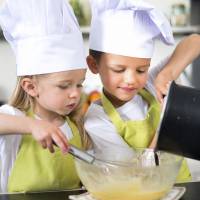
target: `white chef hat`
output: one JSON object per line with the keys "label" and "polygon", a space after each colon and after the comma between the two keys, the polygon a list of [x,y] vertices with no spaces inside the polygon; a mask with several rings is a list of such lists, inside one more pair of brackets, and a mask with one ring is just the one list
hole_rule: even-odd
{"label": "white chef hat", "polygon": [[71,70],[86,68],[86,63],[83,42],[82,35],[80,31],[79,26],[72,9],[68,2],[65,0],[6,0],[0,9],[0,24],[2,27],[5,37],[12,47],[16,55],[17,71],[17,76],[30,75],[43,74]]}
{"label": "white chef hat", "polygon": [[161,39],[165,43],[171,46],[174,42],[172,31],[170,25],[168,21],[163,14],[158,11],[155,7],[149,4],[142,0],[90,0],[91,4],[92,14],[91,28],[89,45],[91,49],[98,51],[120,55],[143,58],[151,58],[153,54],[154,47],[154,43],[155,39]]}

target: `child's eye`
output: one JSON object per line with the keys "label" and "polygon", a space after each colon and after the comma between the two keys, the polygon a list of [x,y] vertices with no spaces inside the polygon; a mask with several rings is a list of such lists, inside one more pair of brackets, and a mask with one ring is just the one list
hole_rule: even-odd
{"label": "child's eye", "polygon": [[68,85],[59,85],[58,87],[61,89],[66,89],[70,86]]}
{"label": "child's eye", "polygon": [[138,73],[141,74],[146,72],[146,70],[137,70]]}
{"label": "child's eye", "polygon": [[84,86],[82,84],[78,84],[77,87],[80,88]]}
{"label": "child's eye", "polygon": [[117,70],[113,69],[111,70],[116,73],[121,73],[125,71],[124,69]]}

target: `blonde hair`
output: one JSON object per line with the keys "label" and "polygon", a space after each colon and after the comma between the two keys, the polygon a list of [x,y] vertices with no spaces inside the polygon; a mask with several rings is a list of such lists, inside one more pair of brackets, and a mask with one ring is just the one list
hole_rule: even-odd
{"label": "blonde hair", "polygon": [[91,139],[87,133],[84,128],[84,116],[82,108],[84,102],[83,97],[82,97],[77,108],[68,115],[70,118],[76,125],[80,133],[82,142],[84,149],[88,149],[92,147],[92,144]]}
{"label": "blonde hair", "polygon": [[[21,77],[17,77],[17,81],[16,86],[12,95],[9,101],[9,104],[18,109],[24,112],[26,112],[30,109],[33,109],[34,107],[34,98],[27,93],[22,87],[21,85],[21,81],[25,78],[29,77],[30,78],[37,77],[35,76],[19,76]],[[68,115],[70,119],[74,122],[78,129],[80,134],[84,150],[85,149],[89,149],[92,145],[91,140],[89,136],[84,129],[83,122],[83,114],[82,109],[83,101],[81,97],[81,102],[80,100],[79,104],[75,110]]]}
{"label": "blonde hair", "polygon": [[[21,81],[25,78],[29,76],[21,76],[22,77],[17,77],[17,81],[16,86],[12,95],[9,101],[9,104],[12,105],[12,106],[17,108],[22,111],[26,112],[31,108],[33,108],[33,104],[34,100],[33,97],[26,93],[22,87],[21,86]],[[28,77],[32,78],[31,77],[31,76]]]}

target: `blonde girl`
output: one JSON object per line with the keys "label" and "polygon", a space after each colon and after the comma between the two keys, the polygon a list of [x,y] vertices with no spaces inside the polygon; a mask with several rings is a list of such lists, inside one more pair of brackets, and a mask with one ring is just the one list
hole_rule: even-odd
{"label": "blonde girl", "polygon": [[[86,148],[89,140],[82,128],[80,112],[82,84],[85,78],[86,66],[82,38],[77,21],[69,4],[64,0],[6,0],[0,8],[0,21],[5,37],[12,47],[16,55],[17,73],[17,85],[9,103],[0,107],[0,192],[19,192],[68,189],[80,187],[80,181],[75,169],[73,157],[68,154],[64,155],[68,150],[68,145],[72,144],[80,148]],[[59,147],[54,147],[54,143]],[[45,151],[43,148],[49,148]]]}

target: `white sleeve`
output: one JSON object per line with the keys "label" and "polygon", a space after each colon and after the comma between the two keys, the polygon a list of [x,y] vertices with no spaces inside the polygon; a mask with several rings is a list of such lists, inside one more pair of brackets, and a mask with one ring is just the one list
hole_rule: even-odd
{"label": "white sleeve", "polygon": [[[0,135],[0,193],[7,192],[7,188],[8,178],[10,174],[11,170],[16,159],[16,157],[19,147],[21,140],[21,135]],[[0,113],[11,114],[11,115],[22,116],[24,115],[24,113],[17,109],[9,105],[4,105],[0,107]]]}
{"label": "white sleeve", "polygon": [[19,116],[24,116],[25,114],[23,112],[16,108],[7,104],[0,106],[0,113],[9,114]]}
{"label": "white sleeve", "polygon": [[85,120],[84,126],[87,132],[91,138],[93,142],[95,155],[99,158],[101,158],[109,160],[129,160],[133,155],[133,154],[132,150],[119,134],[117,132],[114,126],[111,122],[101,106],[94,103],[89,107],[89,109],[86,115]]}

